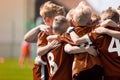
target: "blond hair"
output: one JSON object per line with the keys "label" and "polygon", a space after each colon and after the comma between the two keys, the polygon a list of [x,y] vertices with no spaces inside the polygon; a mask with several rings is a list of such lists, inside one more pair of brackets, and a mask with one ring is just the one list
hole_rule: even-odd
{"label": "blond hair", "polygon": [[73,16],[73,20],[76,22],[78,26],[83,26],[88,25],[86,24],[90,21],[92,12],[90,7],[88,6],[83,6],[85,7],[78,8],[74,10],[75,15]]}
{"label": "blond hair", "polygon": [[66,17],[67,20],[70,21],[73,19],[74,9],[73,7],[67,14]]}
{"label": "blond hair", "polygon": [[51,18],[56,16],[57,15],[64,15],[65,14],[64,7],[58,5],[51,2],[52,1],[48,1],[40,7],[40,15],[44,18],[48,17]]}

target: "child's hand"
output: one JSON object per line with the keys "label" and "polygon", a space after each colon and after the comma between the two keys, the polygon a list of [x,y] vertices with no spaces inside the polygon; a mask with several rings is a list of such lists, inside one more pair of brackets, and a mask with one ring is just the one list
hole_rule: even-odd
{"label": "child's hand", "polygon": [[48,43],[48,47],[51,49],[53,49],[59,46],[60,46],[60,45],[57,40],[53,40],[53,41]]}
{"label": "child's hand", "polygon": [[40,30],[46,32],[44,33],[49,34],[49,32],[50,28],[46,25],[41,25],[40,28]]}
{"label": "child's hand", "polygon": [[106,26],[114,27],[118,27],[118,24],[111,20],[112,19],[108,19],[100,23],[100,26],[103,27],[108,27]]}
{"label": "child's hand", "polygon": [[97,56],[97,52],[94,47],[95,46],[90,46],[88,47],[89,46],[85,47],[86,50],[90,55]]}
{"label": "child's hand", "polygon": [[46,65],[47,63],[46,62],[42,60],[41,56],[37,56],[35,59],[35,64],[39,65],[43,64]]}
{"label": "child's hand", "polygon": [[47,37],[47,41],[50,42],[54,40],[57,40],[58,39],[58,35],[51,35]]}
{"label": "child's hand", "polygon": [[103,34],[107,33],[107,28],[101,27],[99,27],[95,29],[94,32],[99,34]]}

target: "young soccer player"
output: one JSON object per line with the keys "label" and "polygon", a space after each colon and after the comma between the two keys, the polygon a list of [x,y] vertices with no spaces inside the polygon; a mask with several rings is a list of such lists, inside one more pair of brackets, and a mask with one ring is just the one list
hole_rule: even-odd
{"label": "young soccer player", "polygon": [[[76,43],[79,44],[85,40],[87,42],[92,41],[100,53],[99,56],[100,54],[100,58],[102,62],[104,69],[104,80],[119,80],[120,78],[120,63],[119,65],[120,61],[119,48],[120,48],[119,39],[115,38],[116,37],[115,34],[113,33],[114,35],[109,35],[111,36],[103,34],[102,35],[100,34],[96,34],[94,30],[98,27],[100,26],[96,26],[92,31],[81,38],[77,38],[79,37],[77,35],[76,37],[73,30],[70,34],[72,39],[74,38],[75,39],[79,39],[75,41],[78,41],[74,43]],[[115,10],[108,8],[110,9],[105,10],[102,14],[101,19],[103,20],[110,19],[117,23],[119,22],[119,15]],[[120,31],[120,28],[116,27],[105,26],[107,27],[105,28],[111,29],[116,31]],[[83,38],[84,40],[82,40]],[[75,36],[72,36],[73,35]]]}
{"label": "young soccer player", "polygon": [[[98,57],[93,56],[86,52],[87,53],[76,55],[74,55],[74,59],[73,70],[73,80],[81,80],[79,79],[84,80],[102,80],[102,68],[101,63]],[[90,22],[91,18],[91,12],[92,14],[90,7],[86,6],[87,5],[83,5],[81,6],[77,6],[77,8],[76,8],[72,11],[76,14],[72,14],[72,18],[71,23],[72,21],[73,26],[75,26],[75,31],[79,36],[80,37],[81,37],[90,32],[92,28],[92,27],[87,24]],[[88,46],[92,45],[91,43],[89,44],[80,44],[82,45],[78,44],[81,46]],[[69,32],[71,32],[70,30]]]}
{"label": "young soccer player", "polygon": [[[45,23],[46,24],[41,26],[40,24],[40,28],[43,27],[48,30],[47,33],[49,35],[53,34],[52,33],[52,25],[54,17],[58,15],[64,15],[65,11],[64,13],[64,8],[51,2],[52,1],[49,1],[44,4],[43,5],[40,9],[40,14],[43,18]],[[48,76],[43,74],[42,72],[41,74],[41,69],[43,72],[48,72],[46,67],[45,66],[45,70],[42,70],[41,67],[42,62],[44,64],[45,63],[46,64],[45,60],[46,62],[46,56],[38,56],[37,58],[36,56],[35,63],[33,70],[33,76],[34,80],[39,80],[43,79],[48,80]],[[36,36],[41,33],[39,29],[39,26],[35,28],[26,34],[25,38],[28,38],[26,40],[30,42],[36,42],[37,41],[37,37]],[[56,45],[58,44],[53,44],[57,42],[52,42],[54,43],[50,45]],[[34,36],[33,37],[33,38],[30,37]]]}

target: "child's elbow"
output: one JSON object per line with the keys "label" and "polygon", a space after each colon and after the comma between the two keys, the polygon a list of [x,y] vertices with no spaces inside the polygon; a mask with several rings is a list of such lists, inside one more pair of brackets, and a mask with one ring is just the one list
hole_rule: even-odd
{"label": "child's elbow", "polygon": [[74,43],[75,45],[79,45],[79,40],[75,40]]}
{"label": "child's elbow", "polygon": [[72,50],[70,45],[68,43],[64,48],[65,52],[69,54],[71,54]]}
{"label": "child's elbow", "polygon": [[37,55],[42,56],[41,51],[37,50]]}

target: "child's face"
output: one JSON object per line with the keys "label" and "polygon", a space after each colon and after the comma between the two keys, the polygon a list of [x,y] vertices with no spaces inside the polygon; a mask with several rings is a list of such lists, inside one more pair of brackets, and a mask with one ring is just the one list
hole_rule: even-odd
{"label": "child's face", "polygon": [[54,17],[51,18],[47,17],[43,20],[45,20],[46,25],[52,28],[53,21]]}

